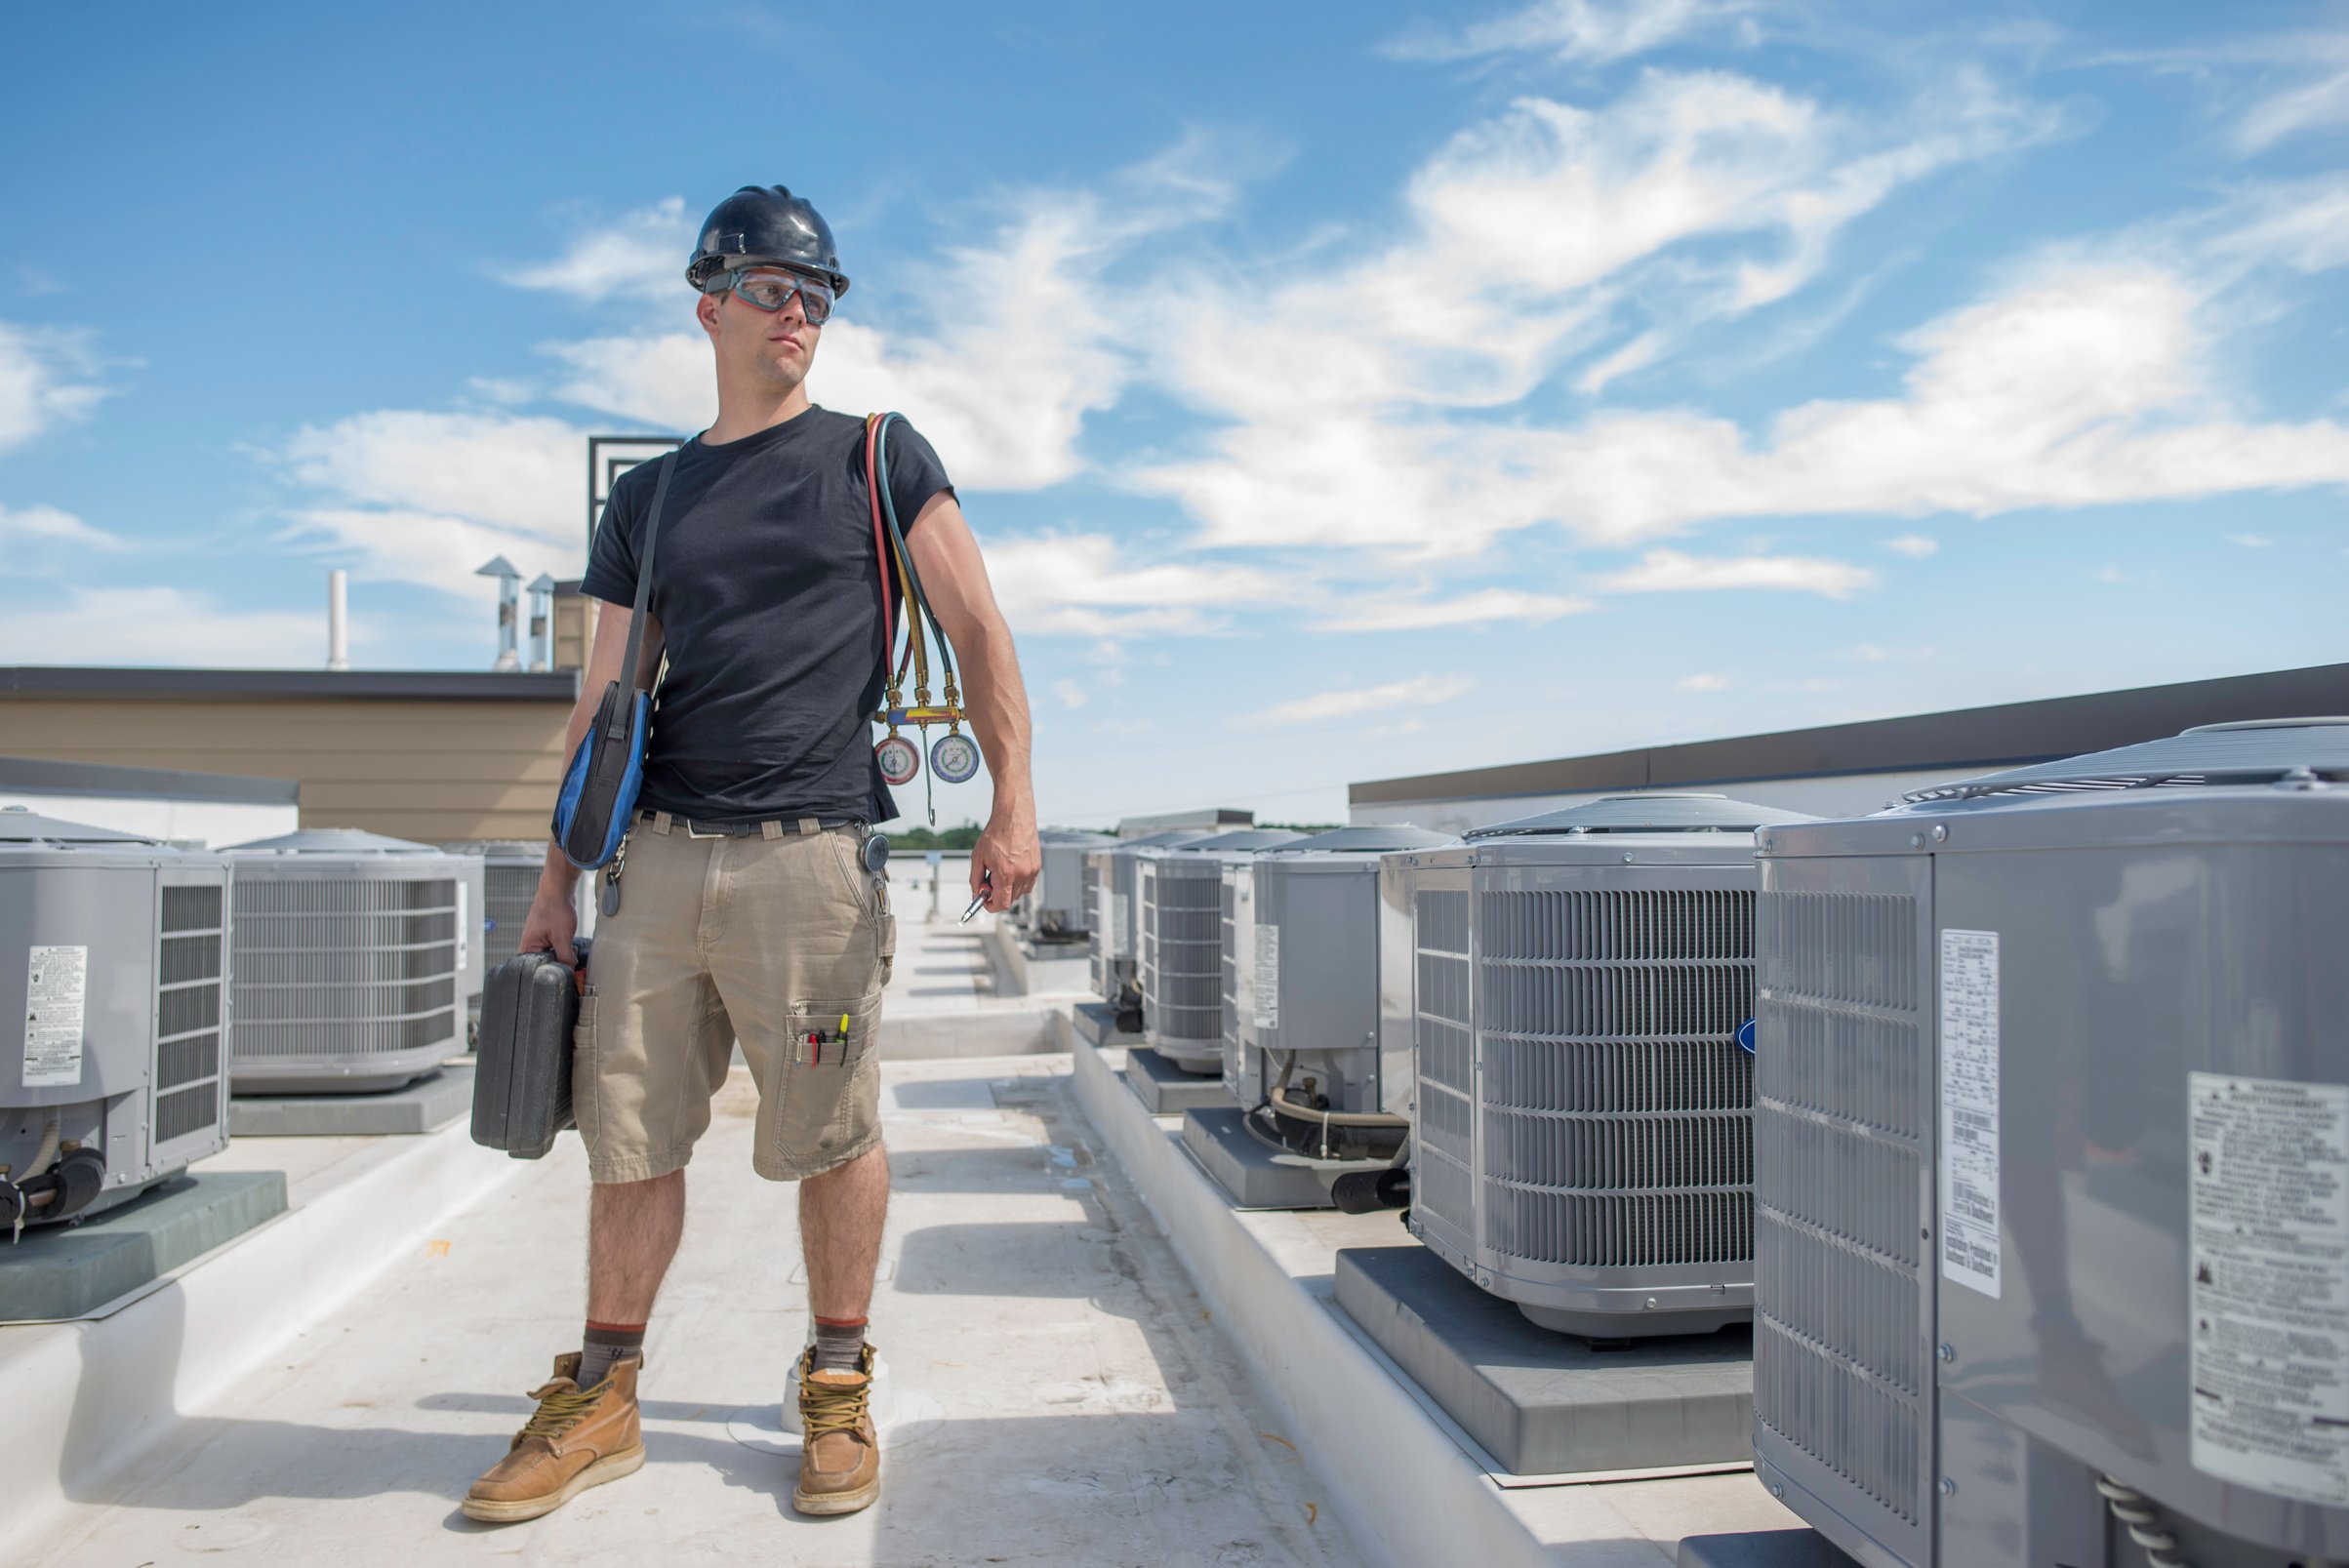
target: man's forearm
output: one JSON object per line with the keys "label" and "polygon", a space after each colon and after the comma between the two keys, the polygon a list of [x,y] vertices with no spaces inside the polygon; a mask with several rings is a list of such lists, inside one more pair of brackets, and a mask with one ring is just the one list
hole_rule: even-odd
{"label": "man's forearm", "polygon": [[971,725],[986,760],[993,789],[993,814],[998,820],[1013,821],[1033,818],[1034,806],[1031,768],[1032,728],[1026,696],[1012,636],[998,620],[978,646],[964,650],[966,697]]}

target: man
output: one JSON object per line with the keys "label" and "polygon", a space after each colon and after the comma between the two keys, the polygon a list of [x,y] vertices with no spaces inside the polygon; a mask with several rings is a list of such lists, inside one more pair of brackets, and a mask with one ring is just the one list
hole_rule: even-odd
{"label": "man", "polygon": [[[853,1513],[877,1497],[880,1456],[868,1405],[874,1354],[864,1339],[888,1193],[873,1041],[895,936],[869,826],[897,814],[875,758],[870,721],[882,697],[884,583],[868,506],[864,421],[811,405],[805,382],[834,300],[848,288],[827,224],[788,188],[747,186],[710,213],[687,273],[715,361],[719,417],[675,456],[654,552],[645,668],[667,656],[636,821],[624,847],[618,907],[600,919],[576,1037],[574,1099],[592,1177],[587,1321],[580,1350],[562,1355],[506,1457],[471,1487],[463,1511],[486,1521],[535,1517],[643,1464],[636,1394],[646,1322],[683,1229],[686,1165],[738,1036],[759,1094],[752,1166],[762,1178],[799,1182],[799,1223],[816,1340],[798,1362],[803,1452],[793,1504],[802,1513]],[[889,436],[890,490],[917,574],[963,670],[971,722],[993,780],[992,814],[972,854],[972,892],[1000,911],[1031,887],[1041,864],[1029,776],[1030,722],[1015,654],[973,539],[935,453],[908,425]],[[614,485],[583,586],[605,602],[567,744],[576,749],[603,689],[620,671],[659,463],[643,463]],[[573,959],[575,869],[552,848],[519,947]],[[772,1282],[781,1260],[746,1260],[749,1289]]]}

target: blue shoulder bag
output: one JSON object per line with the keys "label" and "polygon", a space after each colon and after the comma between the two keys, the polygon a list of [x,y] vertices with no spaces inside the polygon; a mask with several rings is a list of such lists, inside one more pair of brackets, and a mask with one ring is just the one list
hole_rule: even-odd
{"label": "blue shoulder bag", "polygon": [[651,692],[639,666],[663,506],[677,455],[673,451],[662,460],[646,529],[621,679],[608,683],[594,719],[569,763],[552,818],[552,836],[568,860],[583,870],[604,866],[618,853],[631,822],[641,783],[651,716]]}

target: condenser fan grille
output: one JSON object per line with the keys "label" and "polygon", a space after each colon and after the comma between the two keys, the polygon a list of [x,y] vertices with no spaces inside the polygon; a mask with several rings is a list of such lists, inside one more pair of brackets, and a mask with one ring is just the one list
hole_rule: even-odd
{"label": "condenser fan grille", "polygon": [[1484,891],[1477,906],[1477,1034],[1483,1052],[1481,1175],[1487,1185],[1485,1244],[1503,1254],[1535,1263],[1594,1267],[1721,1264],[1752,1256],[1751,1060],[1734,1041],[1753,1005],[1753,893],[1736,889],[1565,890]]}

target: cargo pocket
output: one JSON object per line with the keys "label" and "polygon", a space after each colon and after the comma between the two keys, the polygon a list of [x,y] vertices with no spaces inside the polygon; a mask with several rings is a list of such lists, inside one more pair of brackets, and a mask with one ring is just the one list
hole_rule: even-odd
{"label": "cargo pocket", "polygon": [[874,1049],[881,1005],[876,995],[853,1000],[813,1000],[793,1004],[788,1015],[790,1048],[781,1104],[767,1108],[774,1118],[764,1151],[773,1174],[788,1179],[827,1168],[867,1142],[878,1123],[878,1064]]}
{"label": "cargo pocket", "polygon": [[597,1129],[596,1114],[598,1100],[595,1066],[595,1026],[599,1000],[594,987],[590,985],[582,992],[573,1032],[573,1049],[570,1093],[572,1117],[591,1151]]}

